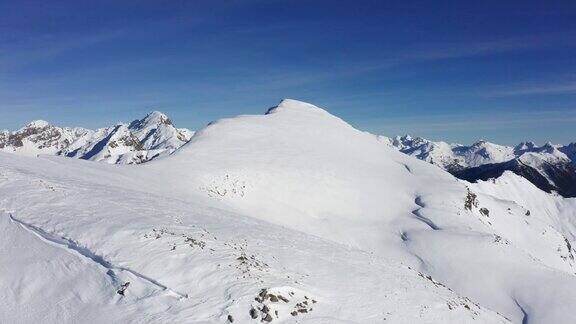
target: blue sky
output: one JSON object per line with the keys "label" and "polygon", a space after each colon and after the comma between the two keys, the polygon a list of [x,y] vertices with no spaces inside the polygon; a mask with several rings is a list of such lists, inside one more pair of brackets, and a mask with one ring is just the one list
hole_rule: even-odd
{"label": "blue sky", "polygon": [[44,119],[63,126],[101,127],[120,121],[130,121],[152,110],[163,110],[181,127],[197,129],[214,119],[242,114],[262,113],[283,98],[301,99],[323,107],[361,129],[390,136],[405,133],[454,142],[469,143],[480,138],[506,144],[527,140],[562,143],[576,140],[576,1],[306,1],[253,0],[217,1],[48,1],[2,0],[0,4],[0,128],[15,129],[33,119]]}

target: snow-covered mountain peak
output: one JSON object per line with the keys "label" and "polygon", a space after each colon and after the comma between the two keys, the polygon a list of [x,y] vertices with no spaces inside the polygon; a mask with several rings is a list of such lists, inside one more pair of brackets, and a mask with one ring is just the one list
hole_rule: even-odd
{"label": "snow-covered mountain peak", "polygon": [[32,128],[38,129],[39,128],[45,128],[50,126],[52,125],[48,122],[44,120],[36,120],[31,122],[21,129]]}
{"label": "snow-covered mountain peak", "polygon": [[155,110],[150,112],[149,112],[145,118],[146,119],[154,119],[164,121],[169,120],[168,116],[162,112]]}
{"label": "snow-covered mountain peak", "polygon": [[305,102],[293,99],[283,99],[278,105],[267,110],[266,113],[267,115],[285,111],[294,112],[301,112],[308,113],[312,112],[319,113],[329,114],[327,111],[312,104]]}
{"label": "snow-covered mountain peak", "polygon": [[551,143],[552,142],[546,142],[542,147],[543,150],[549,153],[551,153],[558,150],[557,149],[556,146]]}
{"label": "snow-covered mountain peak", "polygon": [[473,166],[484,164],[488,161],[490,162],[495,161],[504,161],[513,158],[513,149],[509,147],[492,143],[484,140],[482,140],[473,144],[470,148],[468,155],[468,159]]}
{"label": "snow-covered mountain peak", "polygon": [[41,128],[46,127],[51,125],[50,123],[44,120],[36,120],[31,122],[27,125],[30,127],[34,127]]}
{"label": "snow-covered mountain peak", "polygon": [[172,122],[165,114],[158,111],[153,111],[143,118],[132,122],[128,127],[128,128],[139,141],[142,145],[143,149],[148,150],[165,149],[170,153],[171,153],[188,141],[193,133],[188,130],[175,128]]}
{"label": "snow-covered mountain peak", "polygon": [[168,117],[161,112],[153,111],[143,118],[134,121],[128,124],[120,122],[113,126],[99,129],[94,131],[81,128],[63,128],[52,125],[45,121],[39,120],[30,123],[16,132],[6,132],[0,133],[0,151],[29,155],[50,154],[111,163],[130,164],[142,163],[157,157],[170,154],[189,140],[193,132],[186,129],[176,129]]}
{"label": "snow-covered mountain peak", "polygon": [[515,154],[522,154],[523,152],[535,150],[533,149],[537,148],[537,146],[534,142],[530,141],[526,142],[522,142],[515,146],[514,149]]}
{"label": "snow-covered mountain peak", "polygon": [[429,141],[420,137],[412,137],[411,135],[407,134],[406,135],[400,136],[396,136],[392,141],[394,146],[401,147],[414,147],[418,146],[431,144],[432,142]]}
{"label": "snow-covered mountain peak", "polygon": [[[500,150],[505,147],[504,146],[493,143],[483,139],[481,139],[472,144],[470,147],[478,150],[482,149],[491,150],[489,151],[496,150]],[[459,145],[462,146],[464,145]]]}
{"label": "snow-covered mountain peak", "polygon": [[405,141],[410,141],[412,140],[412,136],[408,134],[404,134],[406,135],[398,135],[393,138],[393,141],[397,141],[399,144]]}
{"label": "snow-covered mountain peak", "polygon": [[129,126],[129,128],[134,129],[140,129],[152,127],[158,127],[161,125],[172,125],[172,121],[168,117],[168,116],[161,112],[157,111],[153,111],[149,113],[143,118],[133,121]]}

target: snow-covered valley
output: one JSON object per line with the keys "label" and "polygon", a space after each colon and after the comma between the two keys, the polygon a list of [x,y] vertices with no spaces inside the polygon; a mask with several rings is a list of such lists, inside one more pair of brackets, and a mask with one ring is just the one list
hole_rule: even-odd
{"label": "snow-covered valley", "polygon": [[[576,263],[572,246],[576,240],[576,200],[545,192],[509,170],[496,179],[471,183],[458,179],[441,168],[403,153],[377,136],[356,129],[321,108],[294,100],[285,100],[265,114],[221,119],[196,132],[186,144],[141,165],[109,164],[49,155],[25,156],[0,152],[0,262],[2,266],[0,312],[6,323],[117,322],[262,323],[573,323],[571,311],[576,305]],[[131,123],[130,129],[145,128]]]}

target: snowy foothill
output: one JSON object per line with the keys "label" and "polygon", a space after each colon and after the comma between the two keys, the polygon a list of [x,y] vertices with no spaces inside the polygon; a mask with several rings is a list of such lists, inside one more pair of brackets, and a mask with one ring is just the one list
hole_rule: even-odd
{"label": "snowy foothill", "polygon": [[[441,168],[399,151],[380,137],[356,129],[322,108],[288,98],[262,115],[246,115],[219,120],[196,132],[184,146],[138,166],[112,165],[57,156],[22,156],[0,152],[0,263],[5,267],[0,278],[0,312],[6,322],[123,322],[252,323],[573,323],[572,310],[576,305],[576,285],[574,252],[576,199],[544,192],[523,178],[507,171],[497,179],[472,183],[458,179]],[[128,124],[133,136],[153,149],[158,141],[148,135],[145,125]],[[160,124],[167,121],[155,114],[149,118]]]}

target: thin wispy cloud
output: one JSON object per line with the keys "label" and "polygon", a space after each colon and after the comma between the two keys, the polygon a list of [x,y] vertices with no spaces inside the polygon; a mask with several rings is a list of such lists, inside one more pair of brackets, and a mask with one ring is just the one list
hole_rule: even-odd
{"label": "thin wispy cloud", "polygon": [[107,32],[68,36],[62,35],[52,35],[48,34],[41,37],[37,37],[16,42],[4,41],[0,43],[0,68],[7,70],[20,68],[58,56],[74,50],[83,49],[120,38],[126,33],[121,30],[114,30]]}
{"label": "thin wispy cloud", "polygon": [[521,36],[509,38],[460,43],[439,43],[426,45],[412,50],[406,54],[403,60],[407,62],[430,61],[457,58],[464,58],[514,52],[541,50],[554,48],[571,47],[576,46],[573,41],[575,33],[566,32],[561,34],[544,34]]}
{"label": "thin wispy cloud", "polygon": [[553,84],[525,85],[523,86],[509,86],[502,89],[489,92],[485,94],[488,97],[501,97],[516,96],[539,95],[547,95],[570,94],[576,94],[576,81],[572,82]]}
{"label": "thin wispy cloud", "polygon": [[[565,47],[576,47],[576,43],[566,41],[573,34],[567,33],[562,35],[554,34],[526,36],[496,40],[454,43],[437,43],[404,50],[392,55],[374,60],[367,60],[363,62],[340,62],[326,67],[317,71],[288,71],[284,75],[280,71],[270,75],[271,82],[267,84],[278,88],[304,85],[310,83],[357,77],[364,74],[378,72],[410,65],[457,59],[471,58],[484,56],[499,55],[509,53],[527,52],[550,49],[559,49]],[[557,93],[569,91],[573,93],[576,83],[572,84],[540,89],[542,92]]]}

